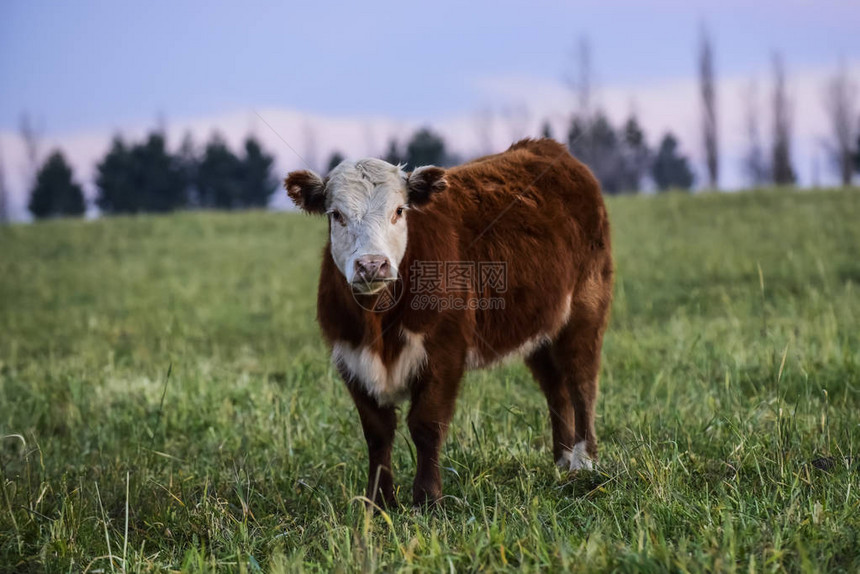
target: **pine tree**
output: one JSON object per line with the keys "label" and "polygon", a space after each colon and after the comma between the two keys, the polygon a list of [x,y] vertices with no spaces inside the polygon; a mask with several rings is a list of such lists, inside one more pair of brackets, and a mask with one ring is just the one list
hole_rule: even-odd
{"label": "pine tree", "polygon": [[220,135],[215,134],[207,144],[198,167],[197,185],[200,205],[207,208],[226,209],[234,209],[242,206],[243,202],[241,175],[241,161],[228,147]]}
{"label": "pine tree", "polygon": [[254,137],[248,137],[245,142],[245,152],[240,169],[242,177],[242,193],[240,203],[240,207],[266,207],[272,195],[278,188],[278,181],[272,176],[272,169],[274,162],[274,157],[266,153]]}
{"label": "pine tree", "polygon": [[143,143],[127,146],[120,137],[115,137],[110,150],[98,165],[96,183],[98,188],[97,205],[106,214],[150,212],[167,212],[189,205],[188,182],[182,162],[167,151],[164,135],[159,132],[152,132]]}
{"label": "pine tree", "polygon": [[410,170],[421,166],[430,165],[445,165],[447,161],[447,157],[444,140],[438,135],[427,128],[423,128],[416,132],[407,145],[405,162]]}
{"label": "pine tree", "polygon": [[635,116],[631,115],[626,122],[622,130],[622,136],[623,178],[622,191],[629,191],[638,192],[647,173],[651,160],[651,152],[646,141],[644,132]]}
{"label": "pine tree", "polygon": [[96,185],[98,189],[96,204],[103,213],[135,213],[140,211],[140,197],[136,194],[130,151],[120,136],[115,136],[109,151],[97,166]]}
{"label": "pine tree", "polygon": [[592,117],[586,118],[578,116],[573,118],[568,135],[568,146],[572,154],[589,167],[600,182],[604,193],[613,194],[623,191],[626,183],[623,146],[618,134],[605,114],[599,110]]}
{"label": "pine tree", "polygon": [[592,162],[590,166],[601,183],[604,193],[615,194],[622,191],[623,179],[623,173],[622,158],[620,153],[619,138],[609,120],[604,113],[599,112],[594,119],[591,128]]}
{"label": "pine tree", "polygon": [[159,132],[152,132],[144,142],[133,147],[131,154],[138,192],[142,197],[142,211],[164,213],[183,207],[188,204],[187,191],[187,184],[180,161],[167,151],[165,136]]}
{"label": "pine tree", "polygon": [[37,173],[29,204],[29,210],[35,218],[42,218],[62,216],[80,216],[85,213],[86,207],[81,186],[74,182],[72,170],[60,151],[54,151],[47,159]]}
{"label": "pine tree", "polygon": [[689,190],[694,182],[694,177],[687,158],[679,154],[677,140],[673,134],[667,133],[662,140],[659,149],[652,166],[652,176],[658,189],[663,190],[674,188]]}

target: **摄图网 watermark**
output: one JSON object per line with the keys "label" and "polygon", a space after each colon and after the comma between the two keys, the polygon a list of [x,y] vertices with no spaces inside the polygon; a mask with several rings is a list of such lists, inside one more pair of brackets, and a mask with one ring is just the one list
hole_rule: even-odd
{"label": "\u6444\u56fe\u7f51 watermark", "polygon": [[505,309],[505,299],[502,295],[507,291],[507,263],[503,261],[438,261],[416,260],[408,268],[408,286],[404,287],[402,274],[383,291],[371,298],[360,295],[354,295],[356,302],[364,309],[374,312],[385,312],[396,306],[406,293],[409,297],[408,303],[412,309],[444,311],[451,310],[469,310],[473,311],[500,310]]}

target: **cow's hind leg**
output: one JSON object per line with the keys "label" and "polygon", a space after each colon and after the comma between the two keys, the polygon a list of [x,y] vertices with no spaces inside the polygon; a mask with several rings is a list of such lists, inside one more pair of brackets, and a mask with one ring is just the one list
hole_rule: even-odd
{"label": "cow's hind leg", "polygon": [[571,398],[563,377],[556,363],[550,345],[546,345],[539,348],[525,359],[526,364],[539,384],[546,398],[550,416],[553,444],[553,456],[559,465],[566,465],[565,457],[566,453],[572,451],[575,444],[574,439],[574,413]]}
{"label": "cow's hind leg", "polygon": [[[570,470],[591,469],[597,454],[597,439],[595,431],[595,411],[598,392],[598,382],[603,336],[607,322],[610,296],[608,287],[584,292],[574,299],[569,320],[553,342],[550,349],[553,358],[561,373],[572,404],[574,415],[574,447],[563,454],[563,459]],[[597,287],[596,283],[591,283],[590,287]]]}

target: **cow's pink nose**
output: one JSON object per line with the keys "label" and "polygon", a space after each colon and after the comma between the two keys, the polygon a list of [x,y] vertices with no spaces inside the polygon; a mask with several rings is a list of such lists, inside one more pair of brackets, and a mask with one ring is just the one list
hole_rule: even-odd
{"label": "cow's pink nose", "polygon": [[389,260],[386,256],[371,255],[367,256],[363,256],[355,260],[355,280],[369,283],[376,281],[388,279],[390,268]]}

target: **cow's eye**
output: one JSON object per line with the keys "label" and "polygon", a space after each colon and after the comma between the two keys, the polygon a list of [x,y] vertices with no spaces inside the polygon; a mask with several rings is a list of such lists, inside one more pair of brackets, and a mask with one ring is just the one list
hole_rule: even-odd
{"label": "cow's eye", "polygon": [[396,215],[399,217],[402,216],[404,209],[401,205],[396,211]]}
{"label": "cow's eye", "polygon": [[331,212],[331,217],[333,221],[340,223],[342,223],[342,216],[340,212],[336,210],[335,210]]}
{"label": "cow's eye", "polygon": [[394,215],[393,215],[391,219],[391,223],[394,224],[402,217],[404,211],[404,207],[402,206],[397,208]]}

